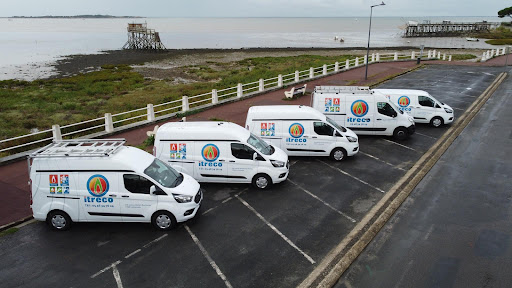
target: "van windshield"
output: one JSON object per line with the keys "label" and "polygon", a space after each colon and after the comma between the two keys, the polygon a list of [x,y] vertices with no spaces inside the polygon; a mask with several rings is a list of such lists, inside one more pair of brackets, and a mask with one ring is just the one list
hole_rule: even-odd
{"label": "van windshield", "polygon": [[145,169],[144,173],[157,182],[163,186],[167,188],[173,188],[179,185],[183,180],[183,175],[160,160],[159,159],[155,159],[152,164]]}
{"label": "van windshield", "polygon": [[255,135],[251,133],[250,137],[248,138],[247,142],[257,150],[263,154],[266,155],[271,155],[273,154],[275,150],[272,146],[267,144],[266,142]]}
{"label": "van windshield", "polygon": [[338,130],[342,132],[347,132],[346,128],[337,124],[337,123],[328,117],[326,117],[327,122],[333,126]]}
{"label": "van windshield", "polygon": [[388,101],[388,103],[392,106],[394,110],[399,112],[400,114],[404,114],[404,112],[395,105],[392,101]]}

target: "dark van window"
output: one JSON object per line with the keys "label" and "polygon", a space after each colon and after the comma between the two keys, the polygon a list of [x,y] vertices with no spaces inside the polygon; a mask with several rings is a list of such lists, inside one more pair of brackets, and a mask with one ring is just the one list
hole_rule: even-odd
{"label": "dark van window", "polygon": [[232,143],[231,146],[231,150],[232,154],[235,158],[242,159],[247,159],[252,160],[255,152],[253,149],[243,144],[237,143]]}
{"label": "dark van window", "polygon": [[146,194],[150,194],[150,187],[155,184],[152,183],[152,182],[145,178],[141,176],[133,174],[124,174],[123,176],[125,189],[133,193]]}
{"label": "dark van window", "polygon": [[334,135],[334,128],[331,126],[323,122],[314,122],[314,129],[315,133],[319,135],[332,136]]}
{"label": "dark van window", "polygon": [[418,101],[421,106],[430,107],[435,107],[435,101],[430,98],[426,96],[418,96]]}
{"label": "dark van window", "polygon": [[378,113],[391,117],[396,117],[397,115],[397,113],[392,107],[389,103],[383,102],[379,102],[378,101],[377,106]]}

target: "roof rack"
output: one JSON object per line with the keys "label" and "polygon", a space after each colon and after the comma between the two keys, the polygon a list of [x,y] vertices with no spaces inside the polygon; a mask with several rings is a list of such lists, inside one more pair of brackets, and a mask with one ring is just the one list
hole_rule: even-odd
{"label": "roof rack", "polygon": [[315,93],[343,93],[362,94],[371,94],[374,92],[367,86],[316,86],[314,90]]}
{"label": "roof rack", "polygon": [[72,140],[64,140],[56,141],[40,149],[29,155],[29,158],[40,158],[63,157],[107,157],[113,154],[126,143],[126,139],[76,139]]}

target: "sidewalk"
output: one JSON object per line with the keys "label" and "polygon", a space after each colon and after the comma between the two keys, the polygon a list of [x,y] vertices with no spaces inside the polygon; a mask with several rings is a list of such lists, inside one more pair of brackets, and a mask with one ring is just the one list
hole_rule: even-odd
{"label": "sidewalk", "polygon": [[[0,206],[0,227],[18,220],[31,216],[32,212],[30,208],[30,189],[28,185],[28,167],[26,159],[0,167],[0,193],[1,197]],[[285,91],[291,88],[285,88],[247,99],[219,106],[187,117],[187,121],[209,120],[215,118],[236,123],[243,126],[248,108],[257,105],[310,105],[310,99],[307,95],[291,101],[283,100]],[[368,76],[369,80],[364,81],[365,66],[323,78],[307,82],[307,91],[310,92],[318,85],[350,85],[367,86],[391,76],[409,71],[417,66],[415,61],[402,62],[378,63],[369,65]],[[147,138],[146,131],[153,130],[153,126],[147,126],[114,135],[109,138],[125,138],[128,145],[139,145]],[[505,55],[482,63],[462,63],[462,65],[504,66],[505,61]],[[441,61],[429,61],[428,64],[461,65],[461,63]],[[512,57],[510,57],[509,62],[512,62]],[[174,119],[169,121],[178,121]]]}

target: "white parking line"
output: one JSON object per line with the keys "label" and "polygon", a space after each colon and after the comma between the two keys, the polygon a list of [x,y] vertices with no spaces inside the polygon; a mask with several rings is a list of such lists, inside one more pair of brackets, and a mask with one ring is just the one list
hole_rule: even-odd
{"label": "white parking line", "polygon": [[323,161],[317,159],[317,161],[318,161],[348,176],[364,184],[369,186],[382,193],[385,193],[385,191],[368,183],[367,182],[356,177],[348,173]]}
{"label": "white parking line", "polygon": [[220,278],[224,281],[226,287],[231,288],[232,288],[232,286],[213,259],[211,257],[199,240],[186,224],[184,226],[187,231],[195,243],[199,248],[203,255],[207,260]]}
{"label": "white parking line", "polygon": [[415,132],[415,134],[429,138],[436,140],[437,140],[437,138],[424,134],[417,132]]}
{"label": "white parking line", "polygon": [[311,264],[315,264],[316,262],[308,255],[304,252],[298,247],[289,239],[283,234],[274,226],[269,222],[260,214],[250,205],[244,200],[237,195],[236,194],[237,199],[256,215],[259,218],[268,226],[275,232],[291,246],[303,255]]}
{"label": "white parking line", "polygon": [[123,288],[123,287],[120,275],[116,265],[113,264],[112,269],[114,278],[115,278],[117,285],[118,288]]}
{"label": "white parking line", "polygon": [[159,241],[168,236],[169,235],[165,234],[157,238],[143,246],[143,248],[146,248],[155,243]]}
{"label": "white parking line", "polygon": [[357,221],[344,213],[338,210],[332,206],[328,203],[323,200],[309,191],[297,184],[288,178],[287,180],[291,183],[299,188],[312,197],[323,203],[325,205],[330,208],[337,213],[341,215],[349,220],[354,223]]}
{"label": "white parking line", "polygon": [[[211,208],[202,213],[201,215],[204,215],[220,207],[220,205],[218,205],[216,206]],[[221,204],[224,204],[228,202],[233,199],[233,197],[229,197],[221,202]],[[237,197],[236,196],[241,194],[248,190],[250,188],[246,188],[244,189],[238,193],[233,196]]]}
{"label": "white parking line", "polygon": [[402,171],[404,171],[406,170],[402,168],[390,163],[379,158],[370,154],[363,152],[360,149],[359,154],[361,154],[367,156],[381,162],[393,167],[394,168],[398,169]]}
{"label": "white parking line", "polygon": [[115,262],[101,270],[94,274],[95,275],[90,276],[90,278],[94,278],[108,270],[112,268],[113,268],[114,265],[117,265],[121,263],[121,261],[117,261]]}
{"label": "white parking line", "polygon": [[465,109],[454,107],[450,107],[456,110],[464,111]]}
{"label": "white parking line", "polygon": [[233,199],[231,198],[233,197],[230,197],[226,199],[221,202],[223,204]]}
{"label": "white parking line", "polygon": [[386,139],[381,139],[383,140],[397,145],[402,147],[413,151],[418,152],[418,151],[412,148],[396,142]]}
{"label": "white parking line", "polygon": [[133,252],[125,256],[125,259],[127,259],[136,254],[140,252],[141,250],[142,249],[138,249]]}

